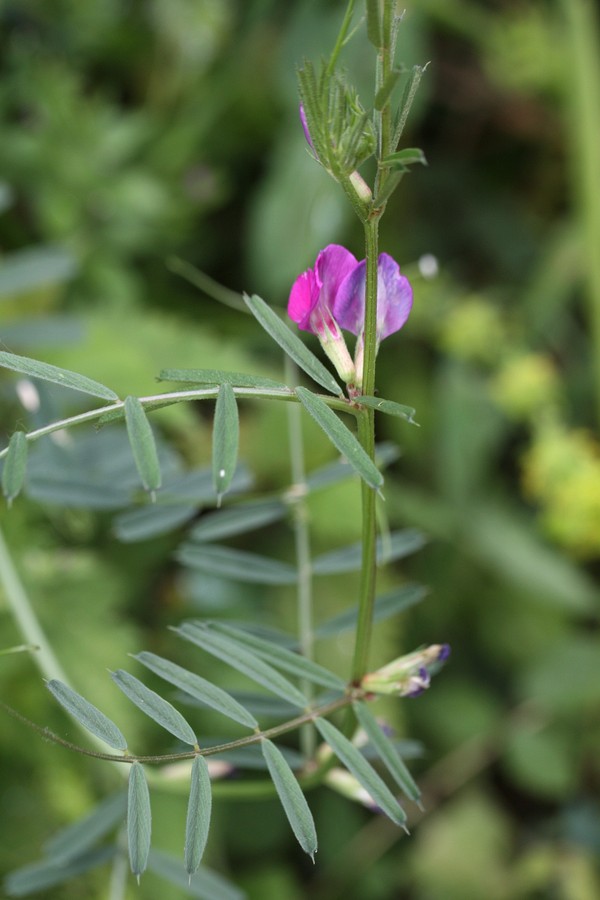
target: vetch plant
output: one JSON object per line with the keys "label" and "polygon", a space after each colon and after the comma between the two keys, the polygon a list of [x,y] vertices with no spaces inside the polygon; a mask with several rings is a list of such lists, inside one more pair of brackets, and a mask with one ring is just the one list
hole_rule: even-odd
{"label": "vetch plant", "polygon": [[[375,412],[413,421],[413,408],[376,396],[376,358],[381,342],[406,324],[413,301],[412,287],[390,255],[379,252],[378,226],[389,199],[412,164],[425,161],[421,150],[397,148],[423,69],[417,66],[406,75],[394,62],[400,21],[394,0],[368,0],[367,33],[377,52],[375,93],[371,112],[364,109],[338,62],[350,32],[355,3],[350,2],[334,51],[318,72],[308,61],[299,70],[302,124],[312,155],[344,189],[364,229],[365,259],[360,261],[338,244],[327,245],[291,288],[287,313],[300,330],[314,333],[345,387],[270,306],[257,296],[244,297],[249,311],[285,354],[289,377],[280,382],[243,373],[178,369],[162,370],[158,381],[185,384],[185,388],[123,400],[109,388],[80,374],[0,350],[0,366],[26,377],[57,384],[99,398],[104,404],[27,432],[16,431],[3,452],[2,488],[9,505],[27,485],[28,447],[47,435],[82,424],[124,422],[131,453],[131,472],[90,485],[109,508],[132,507],[116,516],[116,533],[125,541],[141,540],[190,523],[201,504],[217,507],[192,525],[175,553],[178,563],[190,571],[258,585],[294,585],[297,592],[298,635],[284,634],[245,624],[193,618],[174,625],[172,631],[204,660],[213,657],[261,688],[258,705],[166,657],[143,650],[135,661],[163,683],[174,703],[123,668],[111,673],[114,684],[132,704],[170,735],[171,750],[160,754],[135,753],[118,725],[70,685],[29,605],[5,548],[0,542],[0,570],[10,607],[26,641],[40,648],[36,658],[52,696],[94,740],[95,750],[82,747],[30,722],[44,737],[82,754],[115,763],[115,778],[127,777],[127,785],[49,843],[43,860],[10,875],[4,886],[9,897],[42,891],[111,859],[118,872],[126,851],[132,873],[138,880],[147,868],[200,897],[241,897],[238,889],[201,863],[208,837],[213,797],[278,796],[299,846],[314,860],[318,847],[317,828],[310,809],[310,790],[324,783],[376,808],[402,828],[408,820],[398,793],[418,804],[420,793],[393,741],[369,709],[376,696],[417,697],[450,653],[446,644],[434,644],[384,664],[371,658],[372,623],[392,616],[423,597],[422,587],[408,584],[381,596],[376,593],[377,567],[417,551],[425,538],[412,528],[377,536],[376,498],[385,491],[382,470],[395,454],[375,441]],[[290,411],[292,485],[276,497],[248,500],[242,497],[250,482],[237,460],[240,441],[238,403],[247,399],[285,403]],[[164,465],[162,447],[147,414],[166,404],[215,400],[211,469],[175,473]],[[311,557],[305,495],[350,476],[360,482],[362,515],[360,543]],[[174,777],[189,779],[189,801],[182,829],[183,863],[152,849],[152,785],[168,788]],[[320,576],[358,570],[357,603],[330,621],[314,624],[313,584]],[[289,519],[296,547],[296,565],[234,548],[220,541]],[[306,474],[298,416],[307,413],[341,455],[343,462]],[[317,661],[317,643],[354,628],[352,660],[344,677]],[[204,707],[224,717],[240,729],[240,737],[212,741],[203,724]],[[376,167],[374,183],[368,186],[358,168],[373,157]],[[252,768],[244,774],[240,751],[254,752]],[[357,336],[354,358],[349,353],[342,330]],[[298,734],[298,748],[277,744],[279,737]],[[296,383],[299,368],[321,391]],[[126,825],[111,844],[104,841],[122,822],[126,809]],[[233,781],[223,779],[234,767],[240,775]],[[132,486],[132,471],[143,492]],[[337,413],[352,417],[353,428]]]}

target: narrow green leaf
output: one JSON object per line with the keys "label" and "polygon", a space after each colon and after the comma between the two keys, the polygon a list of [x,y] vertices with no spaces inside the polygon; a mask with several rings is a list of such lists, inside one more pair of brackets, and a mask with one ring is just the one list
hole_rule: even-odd
{"label": "narrow green leaf", "polygon": [[383,483],[383,477],[356,438],[321,398],[304,388],[298,387],[295,392],[303,406],[324,431],[336,448],[343,454],[350,464],[369,486],[379,490]]}
{"label": "narrow green leaf", "polygon": [[261,748],[273,782],[293,832],[301,847],[313,860],[318,844],[314,821],[306,799],[294,774],[281,752],[270,740],[262,739]]}
{"label": "narrow green leaf", "polygon": [[93,484],[80,477],[70,476],[66,471],[62,478],[53,476],[46,478],[30,471],[27,488],[29,497],[39,502],[75,508],[102,510],[113,510],[121,508],[128,503],[128,492],[117,486]]}
{"label": "narrow green leaf", "polygon": [[[426,539],[422,532],[412,528],[408,528],[377,538],[376,551],[377,564],[382,565],[403,558],[421,549],[426,544]],[[312,570],[314,574],[327,575],[359,570],[361,565],[362,548],[360,543],[356,543],[319,556],[313,560]]]}
{"label": "narrow green leaf", "polygon": [[406,820],[406,815],[397,800],[383,781],[364,757],[358,748],[353,745],[338,729],[325,719],[317,718],[314,723],[324,739],[329,745],[335,754],[369,794],[378,807],[394,822],[399,825],[403,825]]}
{"label": "narrow green leaf", "polygon": [[279,585],[296,583],[297,570],[289,564],[252,553],[218,545],[195,545],[191,543],[185,543],[177,550],[176,559],[183,564],[207,573],[229,579],[252,583]]}
{"label": "narrow green leaf", "polygon": [[327,390],[339,396],[343,396],[343,391],[331,374],[294,333],[284,324],[276,313],[259,297],[255,295],[251,297],[245,295],[244,299],[247,305],[259,323],[292,360],[316,382]]}
{"label": "narrow green leaf", "polygon": [[201,677],[185,669],[180,666],[150,652],[144,651],[133,657],[162,678],[195,699],[241,724],[253,729],[258,728],[258,723],[254,716],[237,701],[222,689]]}
{"label": "narrow green leaf", "polygon": [[129,510],[117,516],[113,521],[113,529],[116,536],[120,541],[129,543],[146,540],[162,534],[168,533],[180,527],[190,521],[196,514],[196,508],[191,505],[160,504],[156,503]]}
{"label": "narrow green leaf", "polygon": [[344,680],[334,674],[327,669],[301,655],[274,643],[227,624],[219,622],[215,622],[211,624],[212,629],[228,636],[241,645],[252,649],[259,655],[267,660],[276,667],[297,676],[337,691],[343,691],[347,688]]}
{"label": "narrow green leaf", "polygon": [[368,736],[370,742],[376,750],[379,757],[399,787],[409,799],[418,803],[421,793],[399,754],[395,745],[385,733],[364,703],[354,702],[353,708],[359,723]]}
{"label": "narrow green leaf", "polygon": [[118,395],[108,388],[101,384],[77,373],[66,370],[26,357],[16,355],[0,350],[0,366],[26,375],[74,389],[110,401],[119,401]]}
{"label": "narrow green leaf", "polygon": [[144,408],[139,399],[130,396],[125,399],[125,416],[128,434],[133,456],[145,490],[152,492],[161,487],[161,471],[154,436]]}
{"label": "narrow green leaf", "polygon": [[141,710],[148,716],[184,743],[193,746],[197,745],[197,737],[184,717],[166,700],[143,684],[140,680],[123,670],[118,670],[111,673],[111,677],[126,696]]}
{"label": "narrow green leaf", "polygon": [[[384,595],[377,597],[375,601],[373,616],[373,622],[385,620],[401,612],[424,599],[428,592],[422,585],[414,584],[407,584]],[[355,628],[358,620],[358,605],[324,622],[316,629],[315,634],[317,638],[328,638]]]}
{"label": "narrow green leaf", "polygon": [[66,281],[73,277],[77,269],[77,261],[72,254],[65,249],[54,246],[28,248],[3,257],[0,267],[0,296],[7,296],[12,297],[44,287]]}
{"label": "narrow green leaf", "polygon": [[382,36],[381,7],[380,0],[366,0],[367,28],[367,36],[369,40],[377,50],[381,50],[383,41]]}
{"label": "narrow green leaf", "polygon": [[360,396],[356,398],[356,402],[368,407],[389,415],[402,418],[412,424],[417,424],[414,418],[416,411],[414,408],[391,401],[375,397]]}
{"label": "narrow green leaf", "polygon": [[88,815],[58,832],[46,844],[44,848],[46,856],[50,857],[53,862],[61,865],[80,856],[94,845],[118,823],[124,819],[127,807],[127,799],[125,791],[119,791],[103,801]]}
{"label": "narrow green leaf", "polygon": [[140,763],[134,762],[130,768],[128,793],[127,822],[128,846],[131,872],[139,879],[147,867],[151,838],[151,812],[149,791],[144,770]]}
{"label": "narrow green leaf", "polygon": [[21,431],[17,431],[12,434],[9,442],[8,451],[2,471],[2,486],[3,492],[9,506],[21,491],[24,481],[26,472],[28,448],[26,434]]}
{"label": "narrow green leaf", "polygon": [[[186,472],[173,478],[169,478],[164,484],[158,497],[158,503],[164,502],[171,504],[190,504],[196,506],[215,503],[215,496],[211,468],[207,467]],[[247,491],[254,483],[248,470],[242,464],[238,466],[228,493]]]}
{"label": "narrow green leaf", "polygon": [[21,897],[28,896],[36,892],[46,891],[46,897],[50,896],[47,890],[69,881],[79,875],[105,864],[115,856],[117,851],[116,847],[110,846],[100,848],[85,854],[64,864],[57,864],[52,861],[44,861],[25,866],[8,874],[4,880],[3,886],[7,897]]}
{"label": "narrow green leaf", "polygon": [[190,896],[199,900],[245,900],[247,895],[216,872],[203,866],[190,879],[180,861],[168,854],[152,850],[149,857],[148,864],[149,870],[183,890],[186,896]]}
{"label": "narrow green leaf", "polygon": [[260,500],[241,504],[201,517],[200,522],[190,531],[189,537],[194,541],[201,542],[207,542],[253,531],[282,519],[287,513],[287,506],[279,500]]}
{"label": "narrow green leaf", "polygon": [[204,758],[198,755],[194,760],[192,766],[190,792],[187,812],[184,856],[186,872],[191,876],[196,872],[201,862],[209,832],[212,800],[210,778],[207,764]]}
{"label": "narrow green leaf", "polygon": [[241,373],[206,369],[165,369],[160,372],[157,380],[162,381],[197,384],[198,385],[216,385],[229,384],[234,387],[246,387],[262,389],[292,391],[286,385],[269,378]]}
{"label": "narrow green leaf", "polygon": [[392,154],[381,160],[380,165],[405,172],[411,165],[418,164],[427,165],[427,161],[423,151],[418,148],[406,148]]}
{"label": "narrow green leaf", "polygon": [[397,119],[394,128],[394,133],[392,145],[397,147],[405,127],[408,116],[422,77],[427,67],[415,65],[412,69],[406,85],[399,105]]}
{"label": "narrow green leaf", "polygon": [[282,697],[292,704],[303,709],[308,706],[308,701],[298,689],[275,669],[248,650],[243,648],[237,643],[208,629],[201,624],[193,623],[186,623],[174,629],[176,633],[227,663],[278,696]]}
{"label": "narrow green leaf", "polygon": [[213,482],[219,505],[222,496],[228,490],[235,472],[237,461],[239,442],[239,419],[236,399],[232,386],[227,383],[220,385],[216,403],[213,432],[212,459]]}
{"label": "narrow green leaf", "polygon": [[82,725],[89,731],[113,748],[122,752],[127,749],[127,742],[120,730],[108,717],[71,688],[57,680],[50,680],[45,684],[57,701]]}

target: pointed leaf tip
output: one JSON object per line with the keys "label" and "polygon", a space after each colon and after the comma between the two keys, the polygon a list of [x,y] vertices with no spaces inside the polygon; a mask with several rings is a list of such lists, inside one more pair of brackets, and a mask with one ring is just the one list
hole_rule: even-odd
{"label": "pointed leaf tip", "polygon": [[205,848],[209,831],[212,803],[210,778],[206,761],[202,756],[198,755],[194,759],[192,766],[191,781],[186,823],[186,831],[184,855],[186,870],[190,878],[198,870]]}
{"label": "pointed leaf tip", "polygon": [[228,382],[220,385],[216,403],[213,433],[212,461],[213,481],[218,500],[218,506],[220,506],[222,497],[229,489],[236,469],[239,443],[239,420],[237,404],[233,387]]}
{"label": "pointed leaf tip", "polygon": [[310,856],[314,864],[314,855],[317,850],[318,843],[314,821],[306,799],[296,778],[285,758],[275,744],[266,739],[261,739],[261,749],[280,800],[295,836],[303,850]]}
{"label": "pointed leaf tip", "polygon": [[376,804],[395,824],[403,826],[406,820],[406,814],[395,797],[381,778],[365,758],[357,747],[326,719],[317,718],[314,723],[324,739],[329,745],[335,754],[368,793]]}
{"label": "pointed leaf tip", "polygon": [[260,297],[244,295],[245,302],[252,313],[264,329],[292,360],[316,382],[330,392],[339,396],[343,396],[343,391],[331,374],[320,361],[288,327],[283,323],[279,317]]}
{"label": "pointed leaf tip", "polygon": [[130,396],[125,399],[125,416],[128,435],[135,463],[144,488],[152,497],[155,491],[160,488],[162,480],[160,466],[153,432],[142,403],[137,398]]}
{"label": "pointed leaf tip", "polygon": [[151,840],[151,811],[149,791],[143,767],[140,763],[134,762],[131,766],[129,776],[127,818],[128,847],[131,871],[136,876],[138,883],[147,866]]}
{"label": "pointed leaf tip", "polygon": [[329,407],[322,398],[303,387],[297,387],[296,393],[301,403],[307,411],[315,420],[338,450],[366,483],[374,489],[379,490],[383,484],[383,477],[355,436]]}
{"label": "pointed leaf tip", "polygon": [[2,490],[9,506],[21,491],[25,478],[27,462],[28,447],[26,435],[21,431],[16,431],[10,438],[7,454],[2,472]]}

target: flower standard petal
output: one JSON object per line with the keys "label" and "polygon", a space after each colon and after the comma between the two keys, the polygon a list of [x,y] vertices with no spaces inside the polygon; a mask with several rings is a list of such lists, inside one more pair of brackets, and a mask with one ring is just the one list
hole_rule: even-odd
{"label": "flower standard petal", "polygon": [[366,273],[366,263],[363,259],[345,278],[338,289],[333,306],[333,314],[342,328],[356,335],[362,331],[364,323]]}
{"label": "flower standard petal", "polygon": [[347,276],[353,272],[358,264],[353,254],[341,245],[331,244],[319,253],[315,265],[315,271],[317,283],[319,290],[319,306],[332,313],[334,302],[340,286]]}
{"label": "flower standard petal", "polygon": [[341,245],[331,244],[319,253],[313,269],[309,269],[297,278],[291,290],[288,305],[288,315],[302,329],[321,336],[328,329],[332,334],[337,335],[338,329],[332,313],[332,309],[338,289],[348,274],[352,272],[357,265],[357,261],[353,254]]}
{"label": "flower standard petal", "polygon": [[345,279],[358,265],[354,255],[340,245],[333,244],[328,246],[318,254],[314,269],[309,269],[297,278],[291,290],[288,305],[288,315],[302,329],[316,334],[325,352],[332,362],[341,378],[347,383],[353,383],[355,379],[355,367],[349,353],[339,326],[331,312],[339,287]]}

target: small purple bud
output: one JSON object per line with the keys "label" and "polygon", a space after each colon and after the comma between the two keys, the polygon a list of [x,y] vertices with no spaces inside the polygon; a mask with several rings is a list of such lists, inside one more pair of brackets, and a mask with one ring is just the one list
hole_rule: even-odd
{"label": "small purple bud", "polygon": [[420,695],[429,687],[431,679],[429,673],[425,667],[421,667],[418,672],[409,679],[408,690],[404,695],[406,697],[415,697]]}
{"label": "small purple bud", "polygon": [[316,154],[316,153],[311,137],[304,109],[303,104],[300,104],[299,109],[299,113],[302,126],[306,140],[310,147],[312,151]]}
{"label": "small purple bud", "polygon": [[438,655],[438,661],[443,662],[447,660],[451,654],[451,648],[449,644],[441,644]]}

